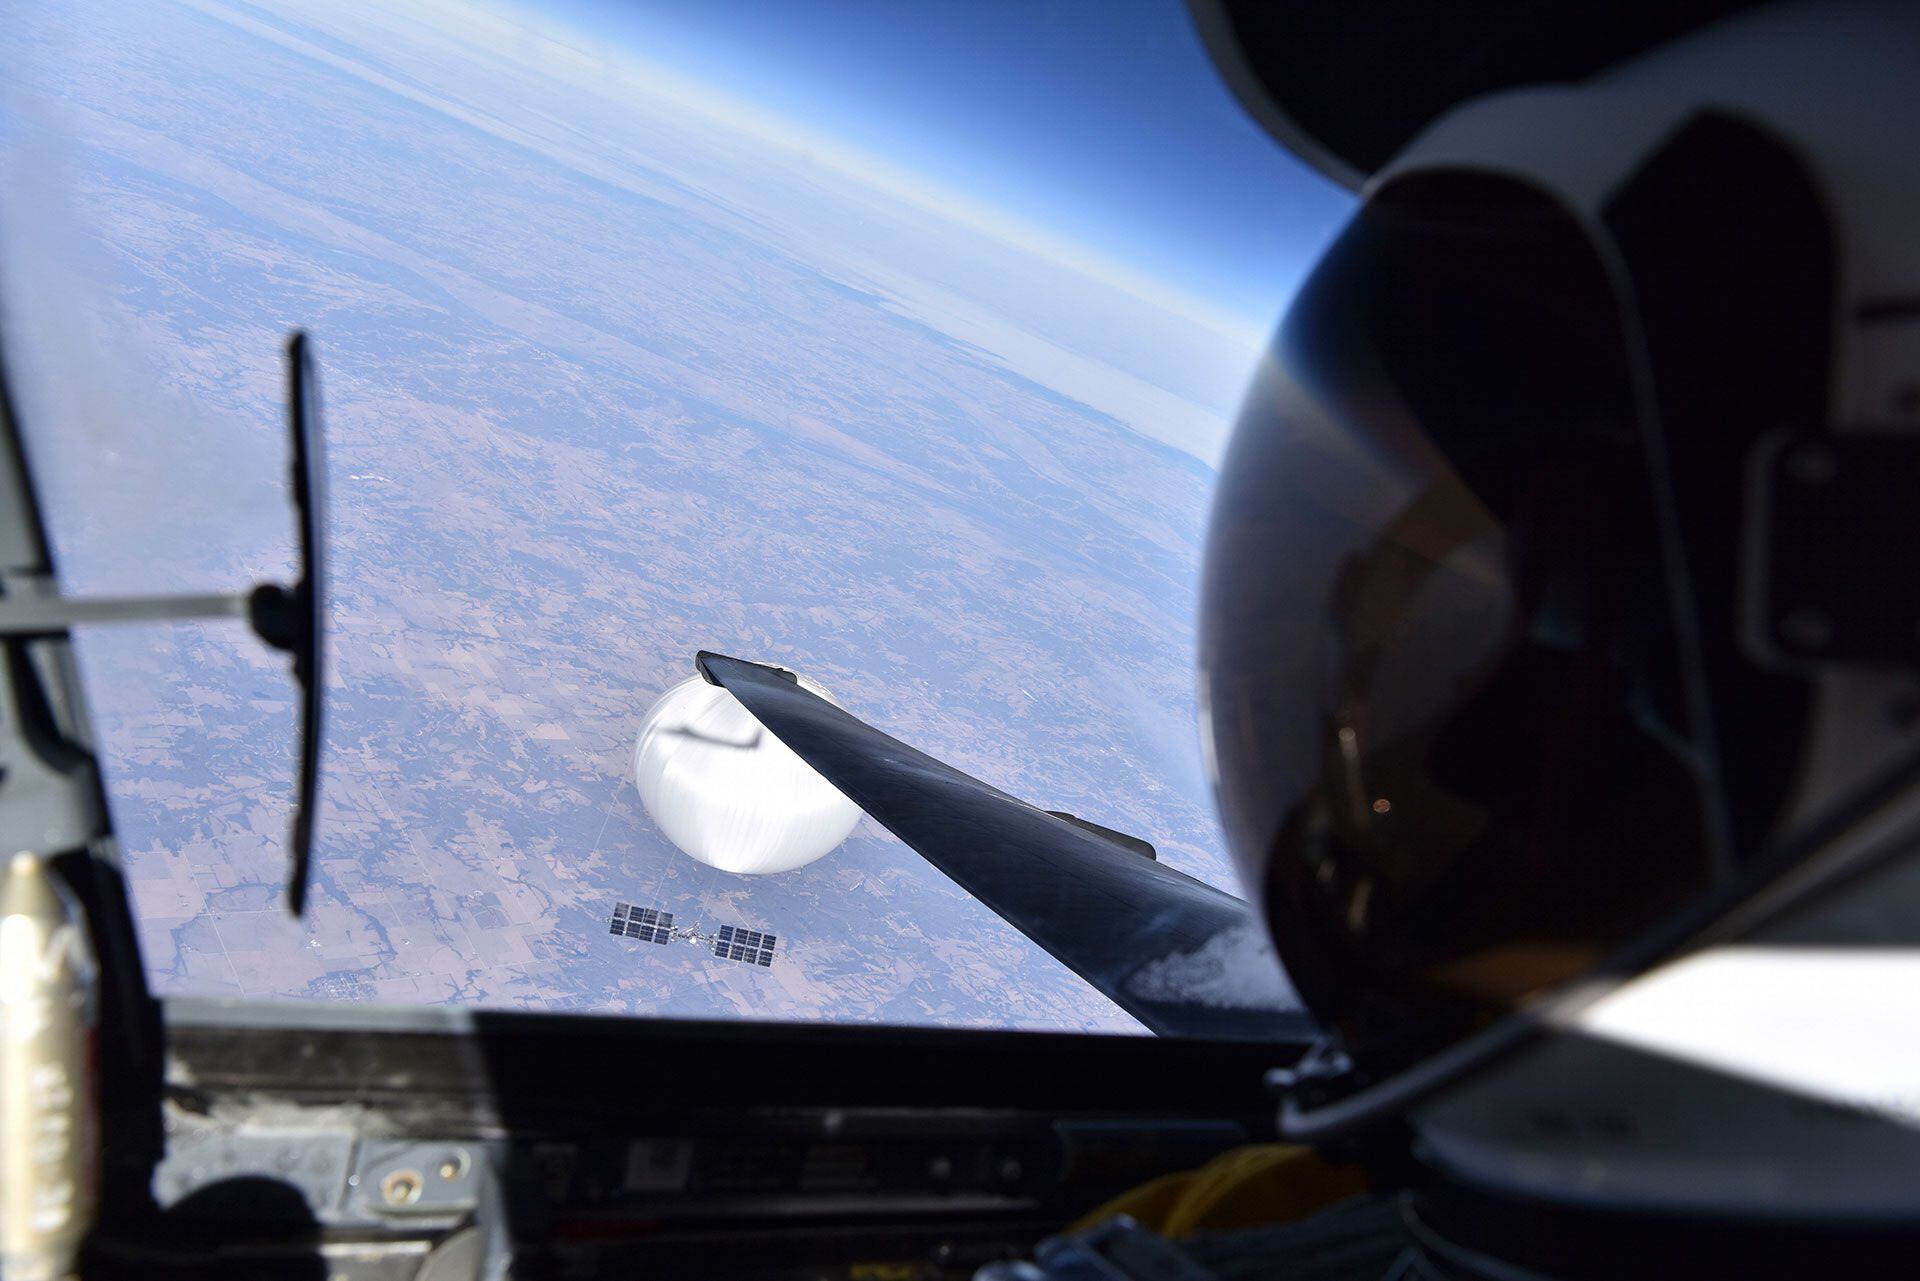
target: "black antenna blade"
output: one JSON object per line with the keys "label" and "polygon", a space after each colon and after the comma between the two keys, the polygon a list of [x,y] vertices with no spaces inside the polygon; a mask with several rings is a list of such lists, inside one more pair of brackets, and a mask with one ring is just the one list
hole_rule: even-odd
{"label": "black antenna blade", "polygon": [[295,675],[302,688],[300,770],[293,824],[288,906],[295,918],[304,915],[317,797],[324,713],[324,480],[320,438],[321,412],[318,378],[310,343],[304,331],[295,331],[287,347],[295,496],[300,525],[301,579],[295,590],[304,614],[300,646],[294,653]]}
{"label": "black antenna blade", "polygon": [[249,617],[255,631],[265,642],[292,655],[293,676],[301,688],[300,755],[290,839],[287,905],[293,917],[303,917],[307,893],[317,796],[323,726],[324,656],[324,520],[325,498],[319,385],[311,344],[304,331],[294,331],[286,346],[292,486],[298,526],[300,578],[291,590],[276,584],[260,584],[249,598]]}

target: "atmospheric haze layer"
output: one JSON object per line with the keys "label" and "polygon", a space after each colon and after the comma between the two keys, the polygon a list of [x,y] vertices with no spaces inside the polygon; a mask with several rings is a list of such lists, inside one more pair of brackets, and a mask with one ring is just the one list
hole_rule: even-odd
{"label": "atmospheric haze layer", "polygon": [[[776,662],[818,678],[856,715],[1008,791],[1148,838],[1168,863],[1230,889],[1195,745],[1191,636],[1201,528],[1216,455],[1254,350],[1207,314],[1059,256],[902,174],[826,144],[706,87],[505,12],[450,5],[159,3],[15,8],[1,33],[8,362],[69,591],[238,588],[288,567],[279,351],[291,326],[312,331],[322,366],[332,498],[329,717],[314,892],[304,924],[280,910],[295,701],[283,664],[236,625],[88,631],[80,647],[150,976],[161,993],[1030,1028],[1137,1030],[1129,1018],[868,821],[827,858],[779,876],[737,877],[679,855],[642,811],[629,770],[639,719],[705,647]],[[783,952],[768,970],[608,937],[617,900],[779,933]]]}

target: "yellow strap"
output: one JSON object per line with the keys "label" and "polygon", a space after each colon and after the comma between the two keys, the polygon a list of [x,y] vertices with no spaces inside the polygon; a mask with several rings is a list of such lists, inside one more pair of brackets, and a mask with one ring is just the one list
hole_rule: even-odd
{"label": "yellow strap", "polygon": [[1075,1223],[1068,1231],[1082,1231],[1119,1214],[1126,1214],[1169,1239],[1180,1239],[1197,1233],[1234,1230],[1291,1221],[1365,1190],[1364,1171],[1356,1164],[1331,1165],[1309,1148],[1296,1145],[1267,1144],[1242,1147],[1221,1155],[1198,1170],[1162,1176],[1118,1196]]}
{"label": "yellow strap", "polygon": [[1184,1171],[1161,1176],[1128,1190],[1092,1211],[1069,1227],[1068,1232],[1080,1232],[1123,1214],[1158,1232],[1196,1175],[1195,1171]]}

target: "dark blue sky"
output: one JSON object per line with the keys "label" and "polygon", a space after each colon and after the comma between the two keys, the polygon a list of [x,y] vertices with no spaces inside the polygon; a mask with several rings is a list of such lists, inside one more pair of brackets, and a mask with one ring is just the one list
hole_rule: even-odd
{"label": "dark blue sky", "polygon": [[1265,324],[1345,216],[1351,198],[1295,162],[1248,120],[1215,74],[1179,0],[689,0],[618,4],[602,0],[559,0],[572,19],[641,53],[1028,219],[1251,320]]}

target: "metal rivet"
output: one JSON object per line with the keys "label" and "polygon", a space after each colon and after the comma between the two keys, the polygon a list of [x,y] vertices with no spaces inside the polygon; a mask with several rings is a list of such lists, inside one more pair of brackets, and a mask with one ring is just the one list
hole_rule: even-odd
{"label": "metal rivet", "polygon": [[404,1169],[391,1172],[382,1180],[382,1196],[388,1204],[398,1206],[411,1205],[420,1199],[423,1181],[419,1172],[411,1169]]}

